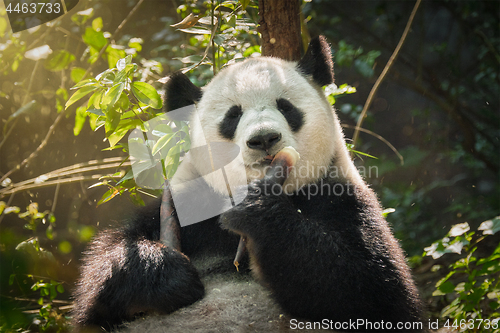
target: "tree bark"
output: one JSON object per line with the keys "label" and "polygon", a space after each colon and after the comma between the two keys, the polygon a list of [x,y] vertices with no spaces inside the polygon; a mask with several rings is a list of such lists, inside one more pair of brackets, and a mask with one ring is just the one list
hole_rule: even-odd
{"label": "tree bark", "polygon": [[260,17],[258,30],[262,37],[262,56],[269,56],[278,57],[290,61],[296,61],[300,60],[302,54],[300,15],[300,5],[299,0],[259,0],[259,13]]}

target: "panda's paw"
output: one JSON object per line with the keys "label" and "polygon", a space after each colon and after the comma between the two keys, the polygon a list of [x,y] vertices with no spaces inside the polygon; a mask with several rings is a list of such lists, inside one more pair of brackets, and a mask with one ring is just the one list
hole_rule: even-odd
{"label": "panda's paw", "polygon": [[248,186],[248,193],[244,200],[232,209],[222,214],[220,220],[222,226],[230,230],[240,233],[251,234],[254,229],[262,230],[261,222],[271,223],[276,220],[276,215],[286,210],[282,206],[289,204],[288,200],[280,184],[270,179],[253,180]]}

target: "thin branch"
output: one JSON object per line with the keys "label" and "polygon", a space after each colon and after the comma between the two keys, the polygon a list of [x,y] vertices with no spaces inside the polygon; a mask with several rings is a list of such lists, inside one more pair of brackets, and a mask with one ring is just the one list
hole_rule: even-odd
{"label": "thin branch", "polygon": [[47,181],[42,183],[36,184],[27,185],[19,187],[12,188],[10,187],[1,191],[1,195],[7,195],[12,194],[23,191],[42,188],[53,186],[59,184],[68,184],[82,181],[86,181],[97,180],[104,175],[98,174],[89,176],[77,176],[69,178],[59,179],[51,181]]}
{"label": "thin branch", "polygon": [[500,55],[493,44],[491,42],[485,34],[485,33],[478,28],[473,31],[481,37],[487,46],[489,50],[493,55],[496,59],[499,64],[500,62]]}
{"label": "thin branch", "polygon": [[357,130],[371,135],[375,137],[383,142],[396,154],[400,161],[401,165],[404,165],[404,159],[403,157],[393,145],[387,140],[378,134],[372,131],[362,128],[358,128],[355,126],[345,124],[340,125],[345,128],[352,128]]}
{"label": "thin branch", "polygon": [[57,117],[54,122],[50,127],[44,139],[36,149],[34,152],[33,152],[25,159],[19,164],[10,170],[1,178],[0,179],[0,183],[9,176],[16,171],[20,169],[30,162],[33,158],[37,156],[40,151],[45,147],[48,142],[48,141],[54,132],[55,128],[58,124],[63,118],[66,112],[62,111]]}
{"label": "thin branch", "polygon": [[420,5],[421,0],[417,0],[408,21],[402,36],[399,42],[381,74],[378,78],[371,90],[366,101],[357,123],[355,131],[353,136],[352,143],[354,147],[357,141],[362,124],[368,110],[371,105],[375,95],[382,81],[383,81],[389,70],[392,66],[400,51],[404,43],[409,32],[414,19],[416,13]]}
{"label": "thin branch", "polygon": [[53,203],[51,208],[51,212],[54,213],[55,211],[56,205],[57,207],[57,203],[60,187],[60,183],[57,183],[54,195]]}
{"label": "thin branch", "polygon": [[[45,138],[42,142],[32,154],[15,167],[7,172],[1,179],[0,177],[0,183],[14,172],[20,169],[30,162],[34,157],[36,157],[40,150],[45,147],[54,130],[57,125],[61,120],[65,114],[65,111],[60,113],[51,126]],[[100,58],[106,49],[109,45],[111,40],[117,35],[128,21],[132,15],[136,12],[139,7],[145,0],[140,0],[129,13],[126,18],[122,21],[104,47],[99,52],[98,58]],[[95,62],[89,66],[82,79],[84,79],[90,72]]]}
{"label": "thin branch", "polygon": [[[70,176],[87,172],[93,172],[95,171],[130,166],[131,162],[123,162],[123,158],[119,157],[114,158],[110,158],[102,160],[95,160],[83,163],[76,164],[68,167],[62,168],[40,176],[14,184],[4,189],[0,189],[0,197],[13,193],[30,189],[36,188],[37,186],[44,187],[48,180],[52,178],[58,178]],[[52,180],[49,185],[59,184],[58,180],[68,179],[67,177],[62,179]],[[42,177],[45,181],[39,181]]]}

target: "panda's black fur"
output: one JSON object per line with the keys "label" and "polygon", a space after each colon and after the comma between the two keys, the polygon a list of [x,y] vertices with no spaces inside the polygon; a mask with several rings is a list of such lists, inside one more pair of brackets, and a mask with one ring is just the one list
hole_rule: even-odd
{"label": "panda's black fur", "polygon": [[[245,272],[236,272],[232,262],[240,235],[247,237],[247,247],[251,260],[243,265],[241,270],[246,271],[251,267],[253,274],[268,290],[287,318],[315,321],[326,319],[338,322],[361,319],[374,322],[415,322],[423,320],[421,304],[403,253],[382,216],[382,211],[375,195],[358,176],[334,177],[331,172],[339,163],[352,169],[351,162],[342,162],[346,155],[345,147],[336,147],[340,150],[332,154],[329,168],[323,176],[288,193],[275,193],[272,179],[249,180],[247,197],[239,205],[217,217],[181,228],[181,253],[159,243],[160,226],[159,201],[142,209],[121,229],[100,232],[89,245],[89,249],[84,255],[80,279],[76,287],[73,320],[76,329],[96,327],[110,329],[138,314],[149,312],[167,314],[184,307],[195,307],[205,295],[204,283],[238,281],[245,276]],[[330,50],[324,38],[320,37],[312,40],[306,55],[295,66],[297,72],[319,91],[319,87],[334,82]],[[203,103],[203,91],[192,84],[186,76],[176,72],[165,86],[165,104],[168,111],[195,103]],[[276,96],[276,109],[288,123],[289,134],[300,133],[307,122],[305,115],[310,111],[297,108],[288,99]],[[220,116],[222,125],[213,126],[222,138],[233,140],[243,111],[241,105],[236,104],[226,109],[234,114],[231,121]],[[343,145],[341,129],[337,126],[335,134]],[[165,331],[174,331],[175,321],[170,321]],[[271,63],[282,60],[257,60]],[[203,309],[201,316],[213,310]],[[213,196],[220,195],[214,190]]]}

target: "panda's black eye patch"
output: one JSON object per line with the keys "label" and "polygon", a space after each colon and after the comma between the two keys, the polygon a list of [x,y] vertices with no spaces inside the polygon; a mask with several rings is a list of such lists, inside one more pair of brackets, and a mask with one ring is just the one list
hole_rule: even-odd
{"label": "panda's black eye patch", "polygon": [[222,122],[219,125],[219,132],[223,137],[233,141],[237,127],[242,114],[242,110],[241,106],[234,105],[227,111]]}
{"label": "panda's black eye patch", "polygon": [[283,114],[293,132],[297,132],[302,126],[304,122],[304,114],[290,102],[285,99],[281,98],[277,100],[277,106],[279,111]]}

